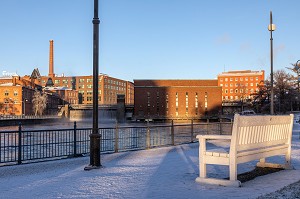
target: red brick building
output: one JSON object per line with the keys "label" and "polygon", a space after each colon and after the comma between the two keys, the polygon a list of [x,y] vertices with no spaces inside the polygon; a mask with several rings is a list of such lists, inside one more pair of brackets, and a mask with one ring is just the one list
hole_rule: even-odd
{"label": "red brick building", "polygon": [[[106,105],[117,104],[117,94],[125,94],[125,104],[134,104],[134,87],[132,82],[127,81],[108,76],[109,75],[104,75],[100,74],[99,77],[99,82],[98,89],[99,87],[98,95],[99,105]],[[69,76],[70,77],[62,76],[55,76],[51,77],[54,87],[63,87],[74,90],[78,91],[78,104],[93,104],[93,76],[73,76],[75,77]],[[50,76],[41,76],[41,86],[45,87],[48,80]]]}
{"label": "red brick building", "polygon": [[[0,77],[0,114],[5,115],[32,115],[33,111],[32,107],[33,107],[32,101],[34,93],[36,89],[41,90],[41,86],[35,84],[34,78],[32,81],[14,74],[15,75],[9,75]],[[60,103],[60,99],[58,95],[48,94],[48,98],[46,110],[45,109],[45,114],[56,114],[58,109],[58,104]]]}
{"label": "red brick building", "polygon": [[193,118],[200,118],[207,116],[215,115],[221,112],[222,92],[217,80],[134,80],[134,115],[136,119],[173,119],[180,118],[184,119]]}
{"label": "red brick building", "polygon": [[222,100],[225,101],[238,101],[243,100],[252,99],[252,94],[258,91],[258,86],[264,84],[264,70],[260,71],[243,70],[241,71],[232,71],[224,72],[218,75],[218,85],[222,87]]}

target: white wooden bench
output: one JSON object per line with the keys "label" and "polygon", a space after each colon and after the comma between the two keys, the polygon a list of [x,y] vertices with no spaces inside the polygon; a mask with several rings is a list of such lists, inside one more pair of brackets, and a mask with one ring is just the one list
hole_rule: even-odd
{"label": "white wooden bench", "polygon": [[[234,121],[232,129],[232,135],[198,135],[199,143],[199,168],[200,176],[196,178],[196,182],[202,183],[223,185],[224,186],[232,186],[239,187],[241,186],[241,182],[237,180],[237,165],[243,163],[255,160],[260,160],[257,164],[258,167],[268,167],[277,168],[292,169],[291,162],[291,142],[293,123],[293,114],[289,115],[267,115],[243,116],[236,114],[234,117]],[[229,166],[229,180],[212,178],[207,178],[207,172],[206,165],[208,164],[225,165]],[[219,139],[230,140],[230,146],[229,153],[225,152],[212,152],[206,149],[206,140]],[[285,164],[266,163],[265,158],[278,155],[285,155]]]}

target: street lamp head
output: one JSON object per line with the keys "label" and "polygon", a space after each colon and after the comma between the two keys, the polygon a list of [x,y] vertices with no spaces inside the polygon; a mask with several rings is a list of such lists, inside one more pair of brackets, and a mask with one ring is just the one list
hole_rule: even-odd
{"label": "street lamp head", "polygon": [[268,30],[271,31],[275,31],[276,27],[276,25],[274,24],[269,24],[268,26]]}
{"label": "street lamp head", "polygon": [[272,11],[270,11],[270,24],[268,26],[268,30],[271,31],[275,31],[276,27],[274,23],[273,25],[272,18]]}

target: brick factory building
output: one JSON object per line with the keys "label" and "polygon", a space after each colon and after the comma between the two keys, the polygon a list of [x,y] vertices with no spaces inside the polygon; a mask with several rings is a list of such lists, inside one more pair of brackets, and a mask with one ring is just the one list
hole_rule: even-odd
{"label": "brick factory building", "polygon": [[234,101],[239,100],[237,101],[248,99],[252,99],[251,93],[252,94],[258,91],[258,86],[264,84],[264,71],[259,71],[243,70],[241,71],[232,71],[224,72],[218,75],[218,85],[222,87],[222,100],[225,101]]}
{"label": "brick factory building", "polygon": [[236,112],[240,112],[247,109],[251,106],[251,101],[253,98],[253,94],[257,92],[259,88],[259,85],[264,85],[264,71],[259,71],[244,70],[240,71],[232,71],[224,72],[218,75],[218,85],[222,87],[222,110],[223,114],[231,114]]}
{"label": "brick factory building", "polygon": [[[76,102],[79,104],[93,104],[93,75],[87,76],[65,76],[63,75],[59,76],[54,73],[54,41],[50,39],[49,54],[49,71],[48,76],[42,76],[41,79],[40,86],[47,87],[47,82],[52,81],[52,87],[63,87],[74,90],[78,92],[78,99]],[[131,106],[134,102],[134,87],[132,82],[127,81],[119,79],[103,74],[99,74],[99,88],[98,97],[99,105],[110,105],[117,104],[117,95],[121,94],[125,94],[125,103]],[[74,104],[75,100],[70,100],[71,104]]]}
{"label": "brick factory building", "polygon": [[[117,103],[117,94],[125,94],[125,104],[134,104],[134,87],[132,82],[126,81],[111,77],[107,75],[99,74],[99,91],[98,95],[99,105],[111,105]],[[51,77],[47,76],[41,76],[41,85],[45,88],[48,81],[50,77],[54,87],[63,87],[74,90],[78,91],[78,104],[93,104],[93,75],[89,76],[76,76],[72,77],[58,76]]]}
{"label": "brick factory building", "polygon": [[[22,78],[16,74],[3,73],[3,75],[0,79],[0,115],[33,115],[33,108],[32,110],[33,105],[32,101],[35,90],[42,90],[42,87],[34,83],[35,79]],[[47,105],[45,112],[45,114],[56,114],[60,98],[56,95],[48,94],[48,98]],[[38,70],[35,69],[33,73]]]}
{"label": "brick factory building", "polygon": [[193,118],[198,119],[220,114],[221,113],[222,95],[222,90],[217,80],[134,80],[134,116],[137,120],[150,119],[189,119]]}

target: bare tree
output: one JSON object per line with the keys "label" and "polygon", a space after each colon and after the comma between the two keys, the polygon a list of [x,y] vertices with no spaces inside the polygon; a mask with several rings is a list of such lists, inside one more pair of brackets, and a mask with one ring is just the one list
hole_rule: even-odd
{"label": "bare tree", "polygon": [[33,97],[32,101],[33,105],[33,110],[36,116],[39,115],[41,116],[46,108],[47,104],[47,94],[42,94],[40,91],[36,90]]}
{"label": "bare tree", "polygon": [[[283,70],[279,70],[274,72],[274,82],[273,86],[274,90],[274,106],[276,112],[279,113],[293,110],[293,106],[296,106],[295,102],[296,98],[296,94],[294,84],[294,79],[292,75]],[[259,86],[259,91],[255,94],[253,95],[253,99],[254,99],[252,103],[254,107],[255,107],[257,111],[267,113],[269,112],[270,104],[270,95],[271,91],[270,87],[270,82],[269,80],[265,80],[264,86]]]}

